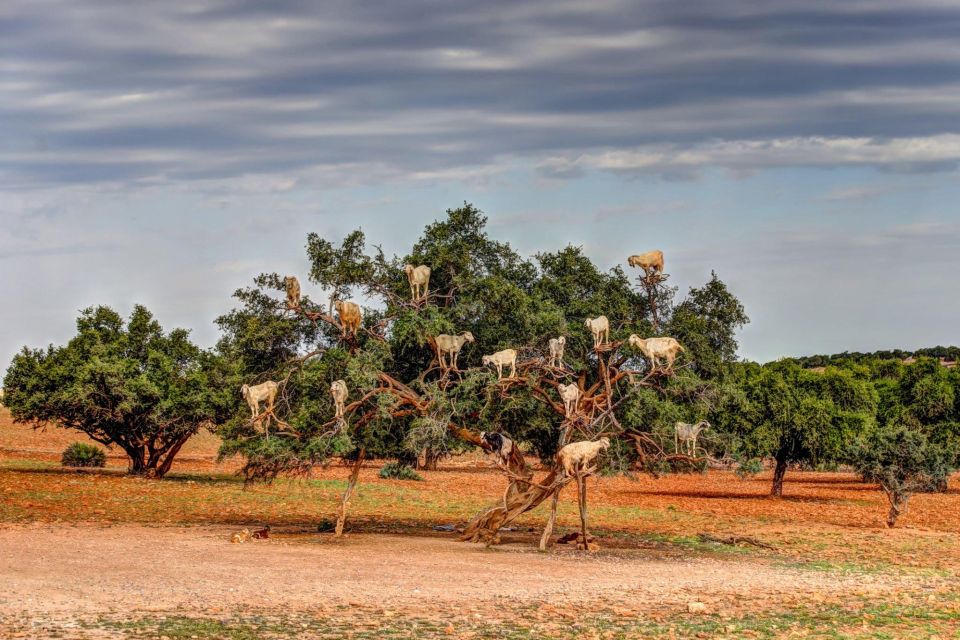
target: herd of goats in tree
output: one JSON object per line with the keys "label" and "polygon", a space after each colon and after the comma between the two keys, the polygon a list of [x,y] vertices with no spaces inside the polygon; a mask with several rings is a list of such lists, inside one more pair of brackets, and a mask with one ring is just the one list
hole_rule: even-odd
{"label": "herd of goats in tree", "polygon": [[[620,428],[615,432],[624,433],[613,412],[621,400],[614,400],[613,385],[626,378],[635,386],[656,386],[657,378],[672,375],[676,358],[684,349],[675,338],[629,336],[627,344],[641,354],[651,367],[645,371],[623,369],[627,357],[616,355],[621,343],[610,343],[610,321],[604,314],[583,321],[592,336],[599,369],[599,381],[587,386],[585,372],[572,382],[560,382],[573,375],[564,361],[565,336],[550,338],[546,357],[518,363],[518,350],[511,348],[482,356],[482,365],[494,367],[503,394],[513,385],[525,385],[563,418],[555,464],[543,480],[535,482],[518,446],[503,433],[476,433],[452,423],[446,426],[452,433],[492,454],[498,467],[509,477],[502,503],[476,516],[463,530],[463,539],[491,544],[499,542],[499,530],[507,523],[552,496],[551,510],[539,546],[545,550],[555,522],[559,491],[572,481],[577,482],[581,528],[576,540],[579,549],[592,550],[598,548],[587,532],[586,479],[598,471],[597,457],[610,446],[610,439],[604,435],[604,424]],[[379,393],[391,394],[399,403],[395,415],[428,415],[431,402],[403,383],[381,371],[376,388],[348,405],[349,389],[345,379],[335,380],[329,386],[335,414],[331,424],[337,428]],[[286,308],[315,322],[322,320],[339,329],[341,337],[354,345],[364,317],[361,307],[353,301],[334,300],[335,316],[302,309],[300,284],[296,276],[285,277]],[[704,420],[694,425],[678,422],[675,431],[675,453],[669,454],[647,434],[629,433],[642,460],[652,449],[667,461],[692,461],[696,456],[698,435],[710,424]],[[255,385],[242,385],[242,394],[250,409],[253,425],[261,427],[268,438],[270,418],[278,420],[274,414],[280,383],[269,380]],[[468,330],[456,335],[440,334],[427,339],[442,377],[459,373],[458,354],[475,338]],[[653,303],[656,287],[665,279],[663,253],[658,250],[628,257],[628,265],[644,270],[640,280]],[[404,265],[410,288],[411,303],[416,309],[428,301],[431,270],[429,266]],[[355,487],[365,452],[361,447],[339,506],[335,535],[342,535],[347,505]],[[536,383],[517,375],[518,370],[538,370],[549,375],[536,376]],[[595,436],[591,439],[568,442],[576,431]],[[357,418],[357,425],[373,419],[373,411]],[[655,303],[650,305],[655,329],[657,322]]]}

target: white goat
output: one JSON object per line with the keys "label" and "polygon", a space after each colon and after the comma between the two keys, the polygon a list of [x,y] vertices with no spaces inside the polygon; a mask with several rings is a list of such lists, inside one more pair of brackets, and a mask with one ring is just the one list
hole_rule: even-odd
{"label": "white goat", "polygon": [[249,406],[252,414],[252,418],[256,421],[260,414],[260,403],[266,402],[266,412],[269,413],[273,410],[278,388],[278,384],[273,381],[269,380],[257,385],[252,386],[245,384],[241,387],[242,394]]}
{"label": "white goat", "polygon": [[348,395],[348,390],[345,381],[341,379],[332,382],[330,386],[330,391],[335,407],[335,418],[342,418],[344,413],[344,408]]}
{"label": "white goat", "polygon": [[550,366],[563,367],[563,361],[566,339],[564,336],[549,339],[549,346]]}
{"label": "white goat", "polygon": [[[429,287],[429,283],[431,272],[431,268],[425,265],[415,266],[411,264],[405,264],[404,269],[407,276],[411,291],[412,300],[415,301],[427,295]],[[422,295],[420,291],[422,287]]]}
{"label": "white goat", "polygon": [[662,273],[664,268],[664,260],[662,251],[658,250],[642,253],[644,254],[633,255],[628,258],[628,264],[632,267],[641,267],[644,271],[646,275],[651,275],[651,273]]}
{"label": "white goat", "polygon": [[596,348],[605,342],[609,342],[609,320],[605,315],[601,315],[595,318],[587,318],[583,324],[592,332],[594,343],[594,348]]}
{"label": "white goat", "polygon": [[579,387],[576,383],[564,384],[560,383],[558,387],[559,394],[564,404],[565,417],[570,418],[575,414],[581,394]]}
{"label": "white goat", "polygon": [[288,309],[297,309],[300,305],[301,289],[298,279],[294,276],[285,276],[286,300]]}
{"label": "white goat", "polygon": [[649,338],[645,339],[641,338],[635,334],[631,334],[628,340],[629,344],[640,351],[651,364],[651,371],[655,370],[659,363],[657,358],[665,358],[667,366],[667,371],[672,371],[674,363],[678,353],[685,350],[674,338],[666,337]]}
{"label": "white goat", "polygon": [[[459,335],[440,334],[434,338],[437,346],[439,364],[442,369],[452,368],[457,369],[458,356],[465,343],[470,342],[474,342],[474,337],[471,332],[467,331]],[[450,362],[446,363],[444,359],[445,354],[450,355]]]}
{"label": "white goat", "polygon": [[697,440],[700,433],[711,426],[708,421],[703,420],[693,425],[679,421],[675,424],[675,446],[678,453],[680,452],[680,443],[684,443],[684,448],[688,455],[692,457],[696,455]]}
{"label": "white goat", "polygon": [[485,365],[493,364],[497,371],[498,379],[502,379],[503,367],[509,365],[511,369],[509,377],[512,378],[516,376],[516,367],[517,351],[513,349],[505,349],[490,355],[486,355],[482,356],[482,364]]}
{"label": "white goat", "polygon": [[335,300],[334,306],[340,319],[343,335],[351,332],[355,339],[362,320],[362,311],[359,305],[351,301],[347,301]]}
{"label": "white goat", "polygon": [[565,476],[572,477],[593,474],[597,469],[589,465],[596,459],[600,452],[610,447],[610,438],[603,437],[595,441],[581,441],[568,444],[559,451],[558,456]]}

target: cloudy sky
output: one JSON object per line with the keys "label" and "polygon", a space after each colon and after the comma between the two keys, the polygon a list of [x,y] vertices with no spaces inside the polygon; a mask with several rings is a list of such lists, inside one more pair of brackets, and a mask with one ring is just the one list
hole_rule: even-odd
{"label": "cloudy sky", "polygon": [[261,270],[305,273],[304,238],[310,230],[335,240],[358,225],[386,249],[400,252],[441,212],[468,199],[489,214],[492,232],[527,253],[576,243],[606,267],[632,253],[661,247],[674,283],[682,289],[705,282],[713,268],[744,302],[753,322],[742,334],[742,355],[763,361],[786,355],[960,343],[960,2],[955,0],[611,1],[368,2],[8,0],[0,4],[0,270],[0,369],[21,346],[63,342],[72,335],[77,310],[101,302],[127,312],[135,301],[148,305],[166,326],[188,326],[203,345],[217,338],[212,318],[231,307],[230,294]]}

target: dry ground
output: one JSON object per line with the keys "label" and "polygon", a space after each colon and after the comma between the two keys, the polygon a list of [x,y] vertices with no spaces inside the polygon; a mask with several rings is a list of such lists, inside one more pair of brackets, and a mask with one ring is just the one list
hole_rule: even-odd
{"label": "dry ground", "polygon": [[[499,498],[505,480],[481,458],[468,458],[424,474],[425,482],[380,480],[375,465],[364,468],[347,538],[339,542],[317,531],[317,524],[333,514],[347,469],[335,465],[307,480],[285,480],[246,489],[232,473],[236,463],[215,464],[216,439],[209,435],[191,442],[169,479],[158,482],[126,477],[123,457],[111,457],[106,472],[77,472],[61,469],[57,462],[63,446],[83,437],[53,428],[41,434],[12,424],[0,409],[0,580],[7,586],[0,598],[0,637],[144,637],[193,638],[326,637],[703,637],[960,637],[960,478],[954,478],[949,494],[916,496],[898,530],[883,529],[884,501],[879,491],[847,474],[789,473],[783,500],[766,498],[770,477],[742,480],[727,472],[654,478],[596,478],[590,484],[591,522],[604,550],[588,557],[563,545],[541,555],[534,550],[544,518],[543,507],[519,520],[500,547],[490,549],[457,541],[455,534],[433,531],[436,524],[461,523]],[[231,531],[265,524],[273,526],[271,539],[233,546],[227,541]],[[700,534],[751,536],[776,547],[772,550],[709,543]],[[559,534],[577,523],[573,491],[561,504]],[[687,612],[691,601],[705,602],[705,612]]]}

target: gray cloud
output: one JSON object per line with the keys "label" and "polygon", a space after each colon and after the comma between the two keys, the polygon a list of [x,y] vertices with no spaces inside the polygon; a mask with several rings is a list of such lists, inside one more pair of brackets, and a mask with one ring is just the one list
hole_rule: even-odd
{"label": "gray cloud", "polygon": [[[6,3],[0,11],[0,117],[10,134],[0,150],[0,183],[16,189],[103,182],[202,180],[281,172],[309,177],[343,167],[363,167],[378,177],[501,164],[508,157],[532,159],[604,154],[668,145],[701,146],[721,141],[868,139],[882,146],[887,139],[918,140],[959,133],[960,8],[953,3],[915,2],[908,7],[883,0],[850,2],[642,2],[423,3],[277,2],[120,3],[113,0],[73,2],[44,0]],[[890,155],[861,162],[897,171],[954,169],[957,157],[897,156],[892,146]],[[779,163],[829,166],[845,160],[830,153],[783,157],[768,146],[753,149],[761,166],[769,154]],[[668,162],[658,169],[666,176],[695,176],[697,167]],[[552,177],[576,177],[583,168],[541,164]]]}

